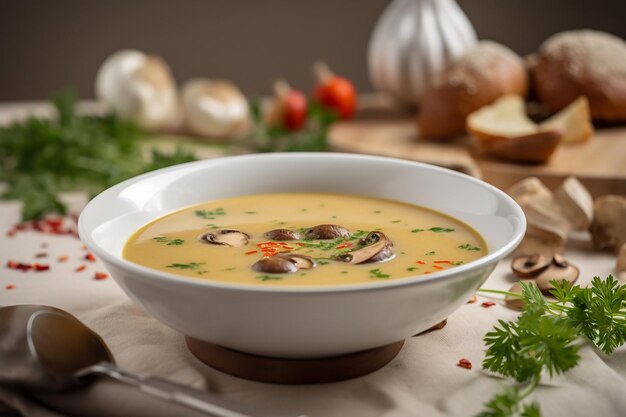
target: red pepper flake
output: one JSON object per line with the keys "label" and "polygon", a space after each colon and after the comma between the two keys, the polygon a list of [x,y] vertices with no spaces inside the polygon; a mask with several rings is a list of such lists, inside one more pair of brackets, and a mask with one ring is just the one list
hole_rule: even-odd
{"label": "red pepper flake", "polygon": [[445,269],[444,268],[438,265],[433,265],[432,267],[439,270]]}
{"label": "red pepper flake", "polygon": [[33,268],[31,264],[13,261],[9,260],[6,265],[8,268],[18,270],[25,272]]}
{"label": "red pepper flake", "polygon": [[48,218],[43,221],[47,224],[47,225],[53,228],[57,228],[61,226],[63,223],[63,219],[61,218]]}
{"label": "red pepper flake", "polygon": [[82,250],[87,251],[88,249],[89,248],[85,245],[83,245],[82,248]]}
{"label": "red pepper flake", "polygon": [[11,238],[15,236],[17,234],[17,230],[13,229],[8,231],[7,230],[6,236],[7,234],[7,237]]}
{"label": "red pepper flake", "polygon": [[289,251],[295,249],[292,247],[287,245],[283,245],[282,248],[287,250]]}
{"label": "red pepper flake", "polygon": [[48,265],[36,263],[35,262],[32,266],[34,270],[38,272],[50,270],[50,266]]}
{"label": "red pepper flake", "polygon": [[475,303],[477,300],[477,299],[476,295],[472,295],[472,297],[466,302],[469,304]]}
{"label": "red pepper flake", "polygon": [[245,255],[249,255],[254,254],[259,252],[256,250],[254,250],[252,251],[245,252]]}
{"label": "red pepper flake", "polygon": [[57,258],[58,262],[64,262],[68,261],[69,257],[68,255],[62,255]]}
{"label": "red pepper flake", "polygon": [[75,272],[80,272],[85,270],[86,269],[86,265],[82,265],[78,267],[75,270]]}
{"label": "red pepper flake", "polygon": [[97,280],[102,280],[108,278],[108,274],[103,272],[95,272],[94,279]]}
{"label": "red pepper flake", "polygon": [[472,369],[472,364],[469,360],[465,358],[461,358],[457,364],[457,366],[467,369]]}
{"label": "red pepper flake", "polygon": [[431,274],[431,271],[428,271],[423,273],[424,275],[429,274]]}
{"label": "red pepper flake", "polygon": [[35,254],[35,258],[44,258],[48,256],[48,254],[44,252],[39,253]]}
{"label": "red pepper flake", "polygon": [[6,290],[10,290],[15,289],[15,285],[11,284],[7,285],[5,287]]}
{"label": "red pepper flake", "polygon": [[95,256],[91,253],[87,253],[84,257],[84,259],[91,262],[95,262],[96,260]]}
{"label": "red pepper flake", "polygon": [[451,264],[451,261],[447,260],[436,260],[438,261],[434,261],[433,263],[438,264]]}
{"label": "red pepper flake", "polygon": [[307,245],[306,244],[301,242],[297,242],[296,245],[303,247]]}
{"label": "red pepper flake", "polygon": [[485,308],[488,308],[496,305],[496,303],[492,301],[488,301],[481,303],[481,306]]}
{"label": "red pepper flake", "polygon": [[425,265],[426,263],[425,261],[419,260],[415,262],[417,263],[415,264]]}
{"label": "red pepper flake", "polygon": [[353,244],[349,242],[348,242],[341,244],[337,246],[336,245],[336,249],[341,249],[351,247],[353,246]]}

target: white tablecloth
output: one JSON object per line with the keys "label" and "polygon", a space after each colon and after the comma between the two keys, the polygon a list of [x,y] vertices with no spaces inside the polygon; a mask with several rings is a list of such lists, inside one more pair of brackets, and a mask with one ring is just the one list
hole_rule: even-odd
{"label": "white tablecloth", "polygon": [[[513,319],[516,313],[499,304],[490,308],[481,308],[482,295],[477,303],[464,305],[450,317],[444,329],[409,339],[396,359],[379,371],[354,380],[329,384],[302,386],[285,386],[251,382],[223,374],[200,363],[186,350],[182,336],[147,315],[129,300],[112,279],[94,280],[94,272],[105,270],[100,262],[90,263],[83,260],[85,252],[80,241],[69,236],[51,236],[27,231],[9,239],[5,234],[19,219],[19,204],[9,202],[0,204],[0,264],[5,265],[8,260],[48,263],[52,269],[44,272],[22,272],[2,267],[0,271],[0,305],[23,304],[47,304],[67,310],[85,322],[104,338],[122,368],[172,379],[190,386],[219,393],[225,397],[255,406],[268,406],[279,415],[298,415],[304,413],[312,417],[353,416],[470,416],[478,412],[485,401],[502,388],[502,381],[483,372],[480,365],[484,354],[482,338],[498,319]],[[532,398],[540,403],[544,416],[626,416],[626,350],[621,348],[610,359],[585,346],[580,365],[566,375],[545,381]],[[183,415],[182,411],[111,382],[100,382],[79,393],[38,396],[36,403],[30,398],[18,398],[8,390],[0,391],[0,397],[29,416],[51,416],[47,410],[56,410],[63,415],[118,416],[156,416]],[[605,276],[613,271],[614,255],[594,251],[589,241],[584,237],[568,246],[566,256],[581,269],[581,283],[586,283],[595,275]],[[502,261],[484,286],[489,288],[508,289],[513,281],[508,261]],[[473,368],[469,370],[456,366],[461,357],[472,361]],[[82,200],[73,198],[74,210],[81,208]],[[87,263],[86,271],[75,272],[75,267]],[[35,253],[47,253],[47,258],[35,258]],[[66,255],[68,262],[58,262],[57,257]]]}

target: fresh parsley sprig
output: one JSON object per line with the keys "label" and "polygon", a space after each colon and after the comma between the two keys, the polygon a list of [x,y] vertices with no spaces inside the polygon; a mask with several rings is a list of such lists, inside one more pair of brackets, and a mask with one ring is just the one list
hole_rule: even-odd
{"label": "fresh parsley sprig", "polygon": [[541,413],[537,403],[523,403],[539,384],[542,373],[551,376],[566,372],[578,365],[580,359],[579,352],[581,341],[587,341],[608,355],[626,342],[626,285],[620,285],[616,279],[609,275],[605,280],[594,276],[590,287],[573,286],[568,281],[551,281],[553,288],[550,292],[557,301],[547,301],[535,285],[521,282],[522,294],[490,290],[481,291],[520,297],[524,302],[524,309],[515,321],[499,321],[492,331],[486,334],[484,339],[487,349],[483,365],[484,369],[515,380],[517,384],[496,395],[485,404],[485,409],[478,417],[539,417]]}
{"label": "fresh parsley sprig", "polygon": [[242,145],[254,151],[263,152],[270,152],[281,151],[285,152],[298,151],[328,151],[327,135],[330,126],[338,117],[331,111],[325,109],[312,100],[308,106],[307,122],[304,128],[294,132],[278,127],[268,127],[263,120],[260,100],[252,100],[250,106],[253,122],[251,133],[242,139]]}
{"label": "fresh parsley sprig", "polygon": [[65,214],[67,208],[59,198],[59,192],[71,190],[82,190],[94,195],[119,182],[133,176],[159,168],[196,159],[193,155],[181,148],[172,153],[165,153],[154,149],[147,158],[139,145],[143,134],[135,124],[112,115],[100,116],[82,116],[76,110],[76,97],[70,90],[53,96],[52,102],[56,110],[56,117],[45,119],[34,117],[0,128],[0,182],[6,183],[7,188],[0,198],[21,200],[23,204],[22,220],[38,219],[52,212]]}

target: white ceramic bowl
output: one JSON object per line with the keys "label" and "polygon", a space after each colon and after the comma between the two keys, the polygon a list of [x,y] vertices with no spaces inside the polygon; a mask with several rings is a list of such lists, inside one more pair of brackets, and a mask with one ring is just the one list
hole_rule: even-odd
{"label": "white ceramic bowl", "polygon": [[[525,231],[525,217],[518,205],[503,192],[481,181],[459,173],[430,165],[389,158],[335,153],[272,153],[221,158],[190,163],[159,170],[125,181],[105,191],[90,202],[79,217],[79,232],[82,240],[106,265],[112,276],[128,295],[154,317],[187,336],[245,352],[278,357],[325,357],[377,347],[401,340],[426,329],[447,317],[470,298],[493,270],[498,262],[519,244]],[[142,225],[171,211],[210,200],[240,195],[274,192],[324,192],[363,195],[386,198],[429,207],[457,218],[474,227],[487,241],[489,248],[487,255],[470,263],[429,275],[362,284],[312,287],[269,287],[190,279],[147,268],[122,259],[122,249],[129,236]]]}

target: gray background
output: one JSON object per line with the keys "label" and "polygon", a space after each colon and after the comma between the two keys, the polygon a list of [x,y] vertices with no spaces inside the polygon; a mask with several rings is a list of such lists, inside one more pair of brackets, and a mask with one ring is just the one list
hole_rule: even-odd
{"label": "gray background", "polygon": [[[249,95],[266,94],[269,90],[271,81],[278,76],[286,77],[292,84],[308,91],[311,85],[310,63],[320,58],[328,61],[337,72],[350,77],[361,91],[371,91],[366,68],[366,51],[371,28],[390,0],[222,0],[159,0],[111,1],[75,0],[0,0],[0,100],[42,99],[63,86],[74,85],[84,98],[92,97],[95,72],[104,58],[118,49],[130,47],[161,55],[170,63],[179,82],[194,76],[226,77],[234,81]],[[605,30],[626,38],[626,0],[459,0],[481,37],[499,41],[524,54],[534,51],[545,38],[558,31],[577,28],[591,28]]]}

